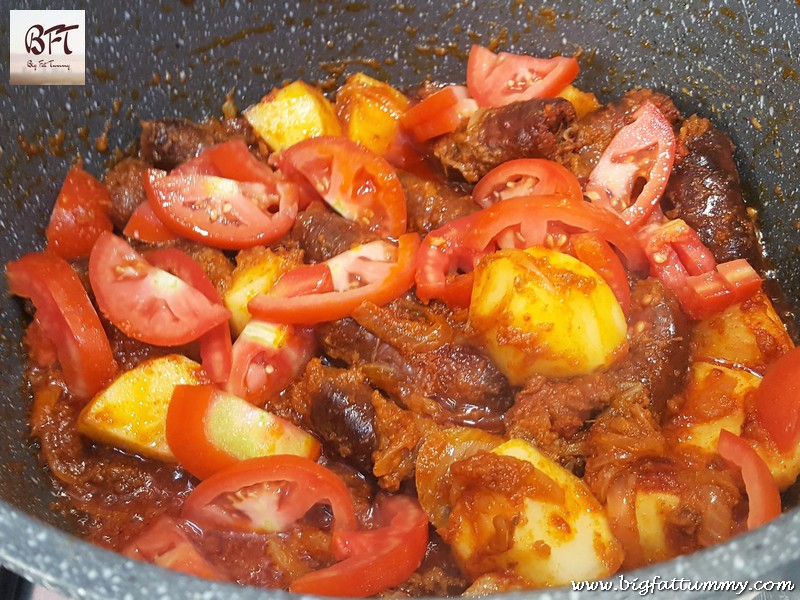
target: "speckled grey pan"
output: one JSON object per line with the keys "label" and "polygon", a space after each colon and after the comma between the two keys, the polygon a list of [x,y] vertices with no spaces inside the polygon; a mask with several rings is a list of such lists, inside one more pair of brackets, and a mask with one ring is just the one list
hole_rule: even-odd
{"label": "speckled grey pan", "polygon": [[[800,171],[798,165],[800,146],[800,4],[792,0],[569,1],[363,2],[328,1],[247,3],[243,0],[181,2],[166,0],[143,7],[112,2],[87,6],[87,82],[85,87],[9,87],[6,66],[0,72],[0,255],[4,260],[41,247],[41,234],[57,190],[74,155],[82,154],[90,171],[98,174],[112,153],[98,153],[94,142],[106,129],[109,149],[126,149],[137,138],[139,118],[186,115],[196,118],[219,113],[225,93],[234,88],[240,107],[256,101],[276,83],[295,78],[322,81],[338,73],[359,70],[411,86],[427,74],[439,81],[463,81],[465,54],[472,40],[499,39],[504,47],[545,55],[583,51],[579,85],[608,99],[629,86],[648,86],[668,92],[683,111],[710,117],[731,135],[738,146],[737,156],[750,203],[759,210],[765,244],[794,306],[800,306]],[[6,298],[4,278],[0,277],[3,318],[0,322],[0,563],[70,597],[106,599],[206,598],[219,599],[285,596],[222,585],[213,585],[125,559],[75,539],[48,506],[53,499],[27,436],[28,399],[21,390],[20,305]],[[631,574],[639,577],[750,580],[769,575],[800,556],[800,509],[794,509],[767,527],[710,550]],[[0,9],[0,40],[8,41],[8,11]],[[513,596],[575,598],[565,590]],[[44,146],[44,153],[29,157],[21,149],[25,143]],[[14,8],[48,8],[46,3],[16,1]],[[66,133],[61,146],[55,137],[60,128]]]}

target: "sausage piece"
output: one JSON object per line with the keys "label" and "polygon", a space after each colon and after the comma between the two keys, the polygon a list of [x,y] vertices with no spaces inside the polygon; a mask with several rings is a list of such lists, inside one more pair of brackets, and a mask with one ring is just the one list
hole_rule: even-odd
{"label": "sausage piece", "polygon": [[537,98],[488,109],[480,113],[465,126],[452,133],[441,137],[433,145],[433,152],[440,161],[446,171],[457,171],[468,183],[474,183],[493,168],[509,160],[520,158],[552,158],[556,151],[561,133],[577,116],[571,103],[561,98]]}
{"label": "sausage piece", "polygon": [[668,217],[682,219],[697,232],[704,244],[711,250],[719,263],[744,257],[757,269],[762,267],[762,254],[753,222],[749,216],[743,198],[737,169],[733,157],[734,146],[728,136],[713,126],[708,120],[693,116],[685,121],[679,137],[684,143],[688,152],[683,159],[674,169],[662,199],[662,207]]}

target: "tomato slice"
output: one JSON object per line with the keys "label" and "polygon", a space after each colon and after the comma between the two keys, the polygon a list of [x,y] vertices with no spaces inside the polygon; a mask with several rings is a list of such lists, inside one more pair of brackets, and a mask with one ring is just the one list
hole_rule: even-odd
{"label": "tomato slice", "polygon": [[287,278],[294,289],[319,289],[319,284],[327,283],[315,277],[319,269],[310,270],[301,266],[302,274],[309,274],[310,280],[304,284],[290,271],[280,278],[269,294],[259,294],[249,302],[248,309],[252,315],[266,321],[290,324],[312,324],[340,319],[348,316],[366,300],[381,306],[407,291],[414,284],[415,257],[419,242],[418,234],[404,234],[399,238],[397,248],[382,240],[368,243],[320,263],[330,270],[330,283],[322,289],[331,290],[288,297],[284,294],[282,281]]}
{"label": "tomato slice", "polygon": [[528,247],[536,245],[547,245],[548,227],[554,223],[566,226],[573,230],[595,231],[622,254],[627,267],[631,270],[643,272],[647,270],[647,258],[633,232],[622,220],[611,213],[587,202],[577,202],[558,196],[513,197],[479,212],[473,227],[465,236],[464,243],[478,252],[492,251],[514,244],[518,247]]}
{"label": "tomato slice", "polygon": [[769,366],[755,394],[755,413],[758,420],[767,431],[780,452],[785,453],[794,451],[800,439],[800,372],[800,348],[794,348]]}
{"label": "tomato slice", "polygon": [[241,249],[274,242],[288,232],[294,222],[297,212],[297,196],[295,187],[287,183],[278,183],[274,187],[258,182],[242,182],[218,176],[192,173],[186,174],[168,174],[151,168],[145,178],[145,188],[153,211],[169,228],[182,236],[214,247],[226,249]]}
{"label": "tomato slice", "polygon": [[653,223],[639,230],[638,236],[642,242],[651,267],[651,272],[658,277],[664,285],[675,293],[687,315],[694,319],[702,319],[719,312],[732,305],[743,301],[752,296],[761,286],[762,279],[744,258],[717,265],[713,255],[700,239],[697,233],[682,220],[676,219],[659,224]]}
{"label": "tomato slice", "polygon": [[[202,267],[186,253],[175,248],[169,248],[147,252],[145,256],[146,260],[152,265],[176,276],[200,292],[212,303],[221,305],[222,301],[218,292]],[[203,367],[213,383],[223,383],[227,381],[231,371],[232,363],[232,344],[230,327],[227,321],[216,326],[200,337],[199,342],[199,349]]]}
{"label": "tomato slice", "polygon": [[551,160],[536,158],[524,158],[508,161],[491,170],[478,182],[473,190],[472,197],[477,204],[484,208],[510,197],[545,195],[561,195],[576,202],[583,201],[583,192],[577,179],[568,169]]}
{"label": "tomato slice", "polygon": [[182,510],[182,516],[202,527],[239,531],[284,531],[299,519],[312,507],[319,503],[331,505],[334,531],[355,529],[357,525],[352,499],[344,482],[331,471],[307,458],[288,455],[275,455],[246,460],[218,472],[201,482],[187,498]]}
{"label": "tomato slice", "polygon": [[274,454],[292,454],[316,459],[319,455],[321,445],[314,437],[285,420],[257,407],[238,397],[214,389],[209,385],[178,385],[174,390],[167,413],[166,436],[170,448],[180,464],[194,476],[203,479],[249,458]]}
{"label": "tomato slice", "polygon": [[150,264],[123,239],[107,232],[100,236],[92,251],[89,262],[89,276],[98,306],[105,316],[128,336],[154,345],[167,346],[181,345],[197,339],[215,327],[228,321],[231,313],[220,304],[211,301],[199,291],[175,276]]}
{"label": "tomato slice", "polygon": [[720,433],[717,450],[720,455],[740,468],[748,497],[749,509],[747,524],[750,530],[762,525],[775,518],[781,514],[781,501],[778,488],[767,466],[758,454],[745,440],[729,431],[722,429]]}
{"label": "tomato slice", "polygon": [[94,243],[102,232],[112,230],[113,226],[109,214],[111,203],[109,192],[102,183],[78,166],[73,166],[68,173],[62,185],[46,229],[47,249],[68,260],[88,256]]}
{"label": "tomato slice", "polygon": [[620,215],[626,223],[634,227],[642,225],[657,206],[663,194],[673,166],[676,143],[672,127],[657,107],[648,100],[634,114],[635,120],[617,133],[601,156],[597,165],[590,175],[586,190],[586,196],[599,205]]}
{"label": "tomato slice", "polygon": [[405,232],[407,217],[405,195],[401,184],[393,168],[386,160],[362,146],[346,138],[329,136],[322,136],[304,140],[273,156],[273,161],[286,176],[307,181],[332,208],[346,218],[364,223],[373,231],[396,238]]}
{"label": "tomato slice", "polygon": [[65,260],[52,253],[31,253],[7,264],[6,271],[10,293],[30,299],[36,308],[36,318],[45,333],[54,343],[67,386],[78,398],[89,398],[102,389],[115,373],[117,368],[108,339],[97,314],[77,274]]}
{"label": "tomato slice", "polygon": [[626,272],[619,258],[608,243],[596,232],[588,232],[571,236],[571,245],[575,257],[589,266],[603,278],[612,290],[627,318],[630,314],[631,306],[631,294]]}
{"label": "tomato slice", "polygon": [[544,97],[554,97],[575,79],[579,71],[578,61],[573,58],[557,57],[546,59],[503,52],[496,54],[490,50],[478,45],[472,45],[467,66],[467,86],[471,95],[481,107],[494,107],[506,105],[512,102]]}
{"label": "tomato slice", "polygon": [[412,134],[415,140],[420,143],[441,135],[455,131],[464,119],[469,118],[478,108],[476,101],[469,96],[469,92],[465,86],[449,85],[437,91],[406,111],[400,119],[401,125]]}
{"label": "tomato slice", "polygon": [[442,301],[452,308],[467,307],[471,299],[473,277],[471,272],[482,253],[464,245],[463,238],[474,226],[478,213],[474,213],[454,220],[431,232],[423,239],[416,257],[416,269],[415,280],[417,297],[425,303],[435,298]]}
{"label": "tomato slice", "polygon": [[233,368],[226,387],[227,391],[256,404],[263,405],[283,391],[303,370],[313,355],[316,348],[316,338],[312,330],[303,329],[293,325],[284,325],[253,319],[247,323],[233,346]]}
{"label": "tomato slice", "polygon": [[149,202],[142,202],[134,211],[128,221],[123,231],[123,235],[130,239],[152,244],[156,244],[180,240],[180,238],[167,227],[157,216],[153,210]]}
{"label": "tomato slice", "polygon": [[192,526],[185,521],[181,521],[167,516],[162,516],[121,550],[122,554],[130,558],[210,580],[228,581],[229,577],[205,559],[189,538],[183,528]]}
{"label": "tomato slice", "polygon": [[333,540],[335,556],[341,561],[330,567],[304,575],[290,585],[290,591],[297,593],[341,597],[365,597],[374,595],[403,582],[415,572],[425,556],[428,538],[428,520],[418,503],[408,496],[381,496],[376,503],[379,528],[359,531],[335,531]]}

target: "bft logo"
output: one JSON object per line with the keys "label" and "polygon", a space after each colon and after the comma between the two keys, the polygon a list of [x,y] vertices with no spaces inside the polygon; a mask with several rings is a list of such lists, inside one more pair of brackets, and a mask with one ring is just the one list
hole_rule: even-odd
{"label": "bft logo", "polygon": [[15,85],[83,85],[85,81],[85,10],[11,10],[9,22],[10,54],[10,84]]}
{"label": "bft logo", "polygon": [[[35,24],[28,29],[25,38],[25,45],[27,52],[38,56],[42,54],[46,47],[48,55],[53,55],[53,45],[60,43],[63,49],[63,54],[70,55],[74,52],[69,48],[68,41],[69,32],[73,30],[79,29],[80,25],[76,24],[72,25],[60,24],[45,29],[41,24]],[[45,41],[44,36],[46,36],[47,44],[45,47]]]}

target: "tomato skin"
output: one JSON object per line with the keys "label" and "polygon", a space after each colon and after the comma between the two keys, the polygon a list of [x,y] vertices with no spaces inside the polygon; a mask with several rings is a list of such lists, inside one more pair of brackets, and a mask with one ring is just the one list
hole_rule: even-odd
{"label": "tomato skin", "polygon": [[697,233],[682,220],[678,219],[660,223],[652,222],[639,230],[638,235],[650,263],[651,273],[659,278],[664,285],[675,293],[687,315],[694,319],[702,319],[717,313],[734,304],[749,299],[761,286],[761,278],[745,259],[739,259],[718,265],[712,253],[701,241]]}
{"label": "tomato skin", "polygon": [[104,184],[86,172],[79,166],[73,166],[68,173],[62,185],[45,232],[48,250],[67,260],[88,256],[94,243],[101,233],[113,230],[113,225],[109,215],[111,200],[109,193]]}
{"label": "tomato skin", "polygon": [[545,97],[554,97],[575,79],[579,71],[578,63],[574,58],[556,57],[545,59],[502,52],[496,55],[489,49],[474,44],[470,51],[467,67],[467,86],[471,95],[481,107],[493,107],[502,106],[513,102]]}
{"label": "tomato skin", "polygon": [[[289,455],[274,455],[241,461],[204,479],[187,498],[182,510],[182,516],[201,526],[210,519],[205,511],[216,499],[225,494],[234,494],[243,488],[267,483],[284,482],[291,484],[285,496],[278,500],[273,518],[288,527],[301,517],[315,504],[324,503],[331,505],[334,518],[333,530],[354,530],[357,525],[352,499],[344,482],[330,470],[307,458]],[[251,531],[251,526],[246,518],[231,517],[226,525],[234,531]]]}
{"label": "tomato skin", "polygon": [[345,137],[322,136],[304,140],[291,146],[272,158],[279,168],[287,177],[305,181],[335,210],[344,217],[364,223],[373,231],[395,238],[406,232],[407,214],[405,196],[402,186],[390,162]]}
{"label": "tomato skin", "polygon": [[538,158],[525,158],[508,161],[489,171],[476,185],[472,193],[473,200],[480,206],[485,208],[504,198],[522,196],[551,195],[561,195],[576,202],[583,202],[583,193],[577,178],[567,169],[554,161]]}
{"label": "tomato skin", "polygon": [[748,529],[751,530],[764,524],[777,517],[781,514],[781,500],[778,488],[767,466],[758,454],[745,440],[729,431],[722,429],[720,433],[717,450],[720,455],[740,468],[744,482],[749,504],[749,511],[747,521]]}
{"label": "tomato skin", "polygon": [[167,346],[181,345],[197,339],[215,327],[228,321],[231,313],[220,304],[212,302],[200,292],[179,278],[151,265],[123,239],[107,232],[100,236],[92,251],[89,263],[89,276],[98,306],[107,318],[128,336],[154,345]]}
{"label": "tomato skin", "polygon": [[7,264],[6,271],[10,293],[31,299],[36,309],[36,318],[55,346],[68,388],[79,398],[87,399],[102,389],[118,369],[109,342],[99,318],[77,274],[65,260],[52,253],[31,253]]}
{"label": "tomato skin", "polygon": [[156,244],[180,240],[180,238],[167,227],[156,215],[149,202],[142,202],[134,211],[128,221],[123,231],[123,235],[128,238],[152,244]]}
{"label": "tomato skin", "polygon": [[614,293],[626,317],[630,315],[631,305],[631,294],[626,272],[619,258],[607,242],[595,232],[589,232],[572,236],[571,240],[573,252],[577,258],[595,270],[608,284]]}
{"label": "tomato skin", "polygon": [[481,254],[463,244],[463,238],[473,227],[479,213],[475,213],[454,220],[431,232],[423,239],[416,257],[416,269],[415,280],[417,297],[426,303],[435,298],[444,302],[452,308],[462,308],[469,305],[472,291],[472,270]]}
{"label": "tomato skin", "polygon": [[275,191],[262,182],[241,182],[218,176],[193,173],[184,174],[176,173],[170,174],[150,168],[145,178],[145,189],[151,206],[157,217],[172,230],[189,239],[222,249],[241,249],[274,242],[288,232],[295,220],[298,204],[296,188],[288,183],[277,183]]}
{"label": "tomato skin", "polygon": [[793,452],[800,440],[800,369],[800,347],[795,347],[769,366],[756,392],[754,401],[756,418],[767,431],[781,453]]}
{"label": "tomato skin", "polygon": [[[642,226],[656,208],[665,190],[674,162],[676,145],[675,136],[671,125],[655,105],[648,100],[634,114],[635,120],[617,133],[601,156],[589,179],[585,194],[597,204],[619,214],[628,225],[635,227]],[[647,181],[637,197],[632,197],[637,183],[643,177]]]}
{"label": "tomato skin", "polygon": [[[162,269],[175,275],[200,292],[212,303],[222,305],[222,300],[217,290],[200,265],[186,253],[175,248],[169,248],[147,252],[145,256],[146,260],[156,267]],[[216,326],[200,337],[199,342],[202,365],[213,383],[223,383],[227,381],[231,371],[232,361],[232,344],[230,327],[227,321]]]}
{"label": "tomato skin", "polygon": [[462,121],[475,113],[478,107],[474,99],[470,98],[467,88],[463,86],[449,85],[437,91],[406,111],[400,120],[403,127],[412,134],[415,140],[421,143],[433,138],[456,130]]}
{"label": "tomato skin", "polygon": [[[304,329],[294,325],[278,326],[253,319],[246,326],[233,345],[232,370],[226,389],[232,394],[258,405],[264,405],[279,394],[302,372],[316,350],[316,338],[312,330]],[[265,330],[268,335],[258,335]]]}
{"label": "tomato skin", "polygon": [[[642,272],[647,271],[647,258],[633,232],[623,221],[609,212],[586,202],[575,203],[568,199],[558,196],[524,196],[509,199],[494,205],[477,213],[476,221],[471,231],[465,236],[464,243],[477,251],[486,251],[499,242],[494,239],[508,227],[520,226],[521,244],[525,246],[541,245],[545,244],[548,223],[561,222],[573,228],[597,232],[620,251],[629,269]],[[505,248],[505,242],[501,241],[500,246]]]}
{"label": "tomato skin", "polygon": [[379,497],[376,503],[382,528],[358,531],[335,531],[333,540],[335,556],[342,561],[327,568],[304,575],[290,585],[290,591],[297,593],[341,597],[365,597],[374,595],[403,582],[415,572],[425,556],[428,538],[428,520],[418,503],[407,496],[384,496]]}
{"label": "tomato skin", "polygon": [[228,581],[229,577],[224,574],[205,559],[190,540],[182,528],[189,525],[185,522],[166,516],[162,516],[153,524],[147,528],[121,550],[121,554],[130,558],[206,579],[218,581]]}
{"label": "tomato skin", "polygon": [[[395,263],[377,263],[385,272],[382,276],[362,286],[338,291],[334,285],[334,290],[288,297],[281,295],[281,280],[285,277],[293,278],[292,271],[287,272],[274,286],[274,293],[258,295],[249,302],[248,309],[252,315],[266,321],[289,324],[314,324],[325,321],[335,320],[349,316],[362,302],[369,301],[379,305],[384,305],[404,293],[413,285],[416,263],[415,259],[420,237],[416,234],[404,234],[398,239],[397,257]],[[326,283],[314,279],[306,288]],[[330,264],[342,255],[325,262]],[[292,285],[304,286],[295,281]],[[326,285],[324,289],[331,289]]]}

